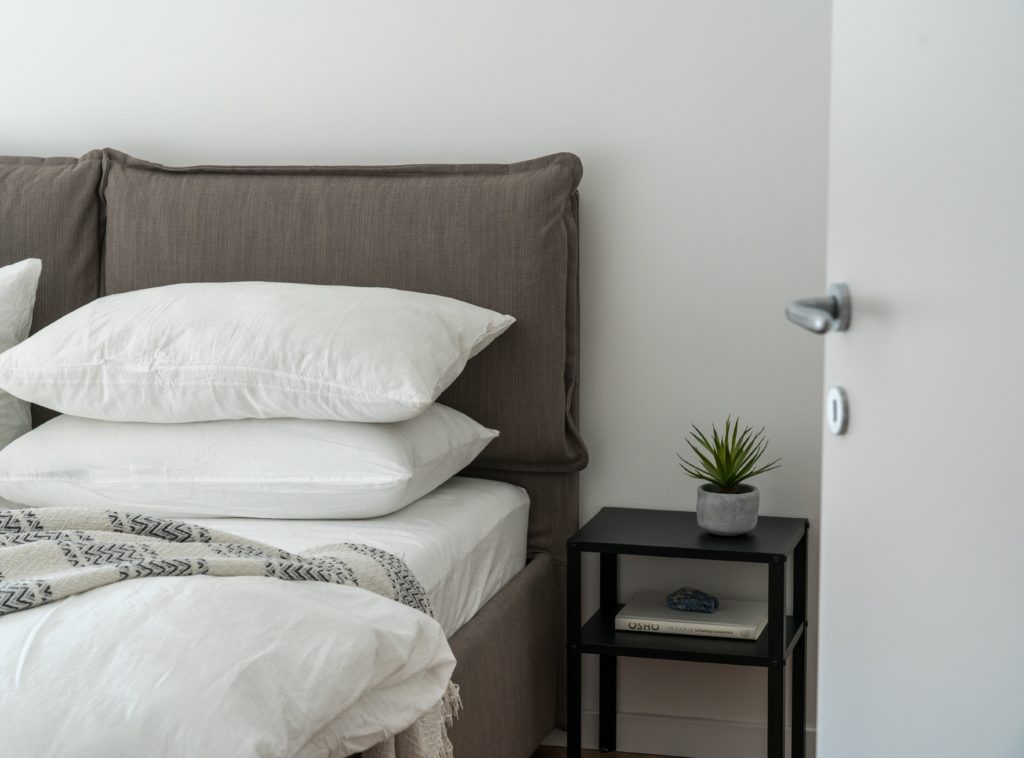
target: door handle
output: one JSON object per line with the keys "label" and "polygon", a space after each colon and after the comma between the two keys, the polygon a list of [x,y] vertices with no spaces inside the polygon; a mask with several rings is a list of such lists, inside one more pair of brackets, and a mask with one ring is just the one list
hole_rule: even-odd
{"label": "door handle", "polygon": [[825,298],[800,299],[786,306],[786,316],[792,322],[812,332],[821,334],[831,331],[846,331],[849,327],[852,309],[849,289],[846,284],[830,284]]}

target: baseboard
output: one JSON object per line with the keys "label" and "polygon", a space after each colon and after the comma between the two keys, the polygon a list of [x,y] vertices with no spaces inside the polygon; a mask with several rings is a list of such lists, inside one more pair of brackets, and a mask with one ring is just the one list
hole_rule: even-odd
{"label": "baseboard", "polygon": [[[764,757],[767,728],[764,723],[619,713],[617,720],[617,747],[618,751],[672,756],[708,758],[760,758]],[[597,711],[583,711],[582,716],[582,741],[585,748],[597,748],[598,716]],[[565,732],[557,729],[543,743],[549,745],[565,745]],[[807,758],[815,758],[815,731],[807,730]]]}

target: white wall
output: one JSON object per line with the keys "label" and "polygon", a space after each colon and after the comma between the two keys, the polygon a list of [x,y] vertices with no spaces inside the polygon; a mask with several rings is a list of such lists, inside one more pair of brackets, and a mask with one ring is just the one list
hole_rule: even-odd
{"label": "white wall", "polygon": [[[693,509],[695,484],[682,476],[674,461],[688,423],[706,424],[732,413],[768,429],[784,468],[761,479],[763,513],[817,517],[822,341],[785,323],[780,312],[789,299],[823,292],[828,84],[829,8],[827,0],[510,1],[370,2],[119,2],[91,1],[0,5],[0,153],[72,154],[107,145],[162,162],[309,162],[510,161],[561,150],[578,152],[586,168],[582,186],[583,426],[593,457],[583,480],[583,520],[605,505]],[[764,719],[766,677],[760,670],[636,661],[623,663],[621,712],[682,718],[623,717],[621,748],[726,755],[762,752],[756,724]],[[764,580],[756,569],[637,560],[626,563],[625,588],[669,588],[685,581],[718,593],[764,597]]]}

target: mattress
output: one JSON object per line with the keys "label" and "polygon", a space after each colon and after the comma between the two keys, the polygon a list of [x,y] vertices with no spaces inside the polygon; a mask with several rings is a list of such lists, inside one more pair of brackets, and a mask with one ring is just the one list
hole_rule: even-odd
{"label": "mattress", "polygon": [[293,520],[228,518],[188,520],[195,523],[229,532],[294,552],[325,545],[347,542],[363,543],[388,551],[403,559],[423,586],[431,601],[436,618],[449,638],[525,566],[529,507],[529,497],[522,488],[496,481],[456,476],[428,495],[393,514],[366,520]]}

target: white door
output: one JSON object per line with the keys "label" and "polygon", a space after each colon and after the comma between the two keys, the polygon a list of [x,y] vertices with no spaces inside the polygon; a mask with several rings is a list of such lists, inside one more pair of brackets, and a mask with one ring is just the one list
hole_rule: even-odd
{"label": "white door", "polygon": [[851,420],[845,437],[825,433],[821,537],[818,757],[1024,757],[1024,0],[836,0],[834,7],[828,266],[829,282],[848,282],[854,301],[850,331],[826,335],[826,385],[846,388]]}

